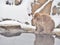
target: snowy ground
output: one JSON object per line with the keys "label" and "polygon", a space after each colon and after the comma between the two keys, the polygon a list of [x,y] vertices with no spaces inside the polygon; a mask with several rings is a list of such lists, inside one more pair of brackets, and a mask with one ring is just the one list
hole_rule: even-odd
{"label": "snowy ground", "polygon": [[[29,22],[31,24],[31,18],[32,18],[32,16],[28,16],[28,13],[31,13],[31,10],[30,11],[31,7],[30,7],[30,2],[28,0],[23,0],[22,4],[18,6],[12,5],[10,6],[10,5],[7,5],[5,3],[6,0],[5,1],[3,0],[4,3],[0,4],[0,10],[1,11],[0,14],[1,15],[0,18],[11,18],[11,19],[15,19],[21,21],[23,24],[24,22]],[[1,1],[2,2],[2,0]],[[29,4],[27,5],[27,4]],[[28,5],[29,5],[29,6]],[[28,9],[29,9],[29,10]]]}

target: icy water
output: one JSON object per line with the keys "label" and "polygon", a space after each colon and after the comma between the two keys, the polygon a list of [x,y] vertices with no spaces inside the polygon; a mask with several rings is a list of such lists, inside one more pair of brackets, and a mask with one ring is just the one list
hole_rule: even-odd
{"label": "icy water", "polygon": [[60,39],[58,37],[54,38],[54,36],[50,35],[36,35],[28,33],[24,33],[19,36],[11,37],[5,37],[0,35],[0,45],[60,45]]}

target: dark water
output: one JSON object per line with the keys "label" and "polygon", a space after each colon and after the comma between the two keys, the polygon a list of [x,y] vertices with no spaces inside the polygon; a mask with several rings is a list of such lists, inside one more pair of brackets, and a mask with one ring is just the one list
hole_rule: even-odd
{"label": "dark water", "polygon": [[23,33],[22,35],[13,37],[5,37],[0,35],[0,45],[60,45],[60,37],[55,37],[51,35],[36,35],[28,33]]}

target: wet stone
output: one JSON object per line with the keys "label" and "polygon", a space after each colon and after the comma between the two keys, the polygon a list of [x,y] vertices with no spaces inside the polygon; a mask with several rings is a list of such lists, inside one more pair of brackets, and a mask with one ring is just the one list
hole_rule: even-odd
{"label": "wet stone", "polygon": [[60,2],[56,5],[60,6]]}

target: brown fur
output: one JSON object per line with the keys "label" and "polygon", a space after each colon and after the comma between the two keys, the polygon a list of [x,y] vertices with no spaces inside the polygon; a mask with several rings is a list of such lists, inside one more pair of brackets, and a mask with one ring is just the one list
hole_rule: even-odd
{"label": "brown fur", "polygon": [[45,14],[45,13],[49,15],[50,15],[52,3],[54,1],[51,1],[45,6],[44,7],[39,13]]}
{"label": "brown fur", "polygon": [[42,14],[36,13],[33,18],[32,21],[32,25],[35,25],[36,26],[36,30],[38,33],[39,34],[41,33],[39,32],[46,33],[47,34],[48,32],[48,34],[52,32],[54,28],[55,25],[54,22],[49,15]]}
{"label": "brown fur", "polygon": [[[36,2],[32,5],[32,14],[34,14],[34,13],[37,9],[40,8],[45,2],[47,2],[48,0],[37,0],[37,3]],[[38,4],[37,4],[38,3]]]}

